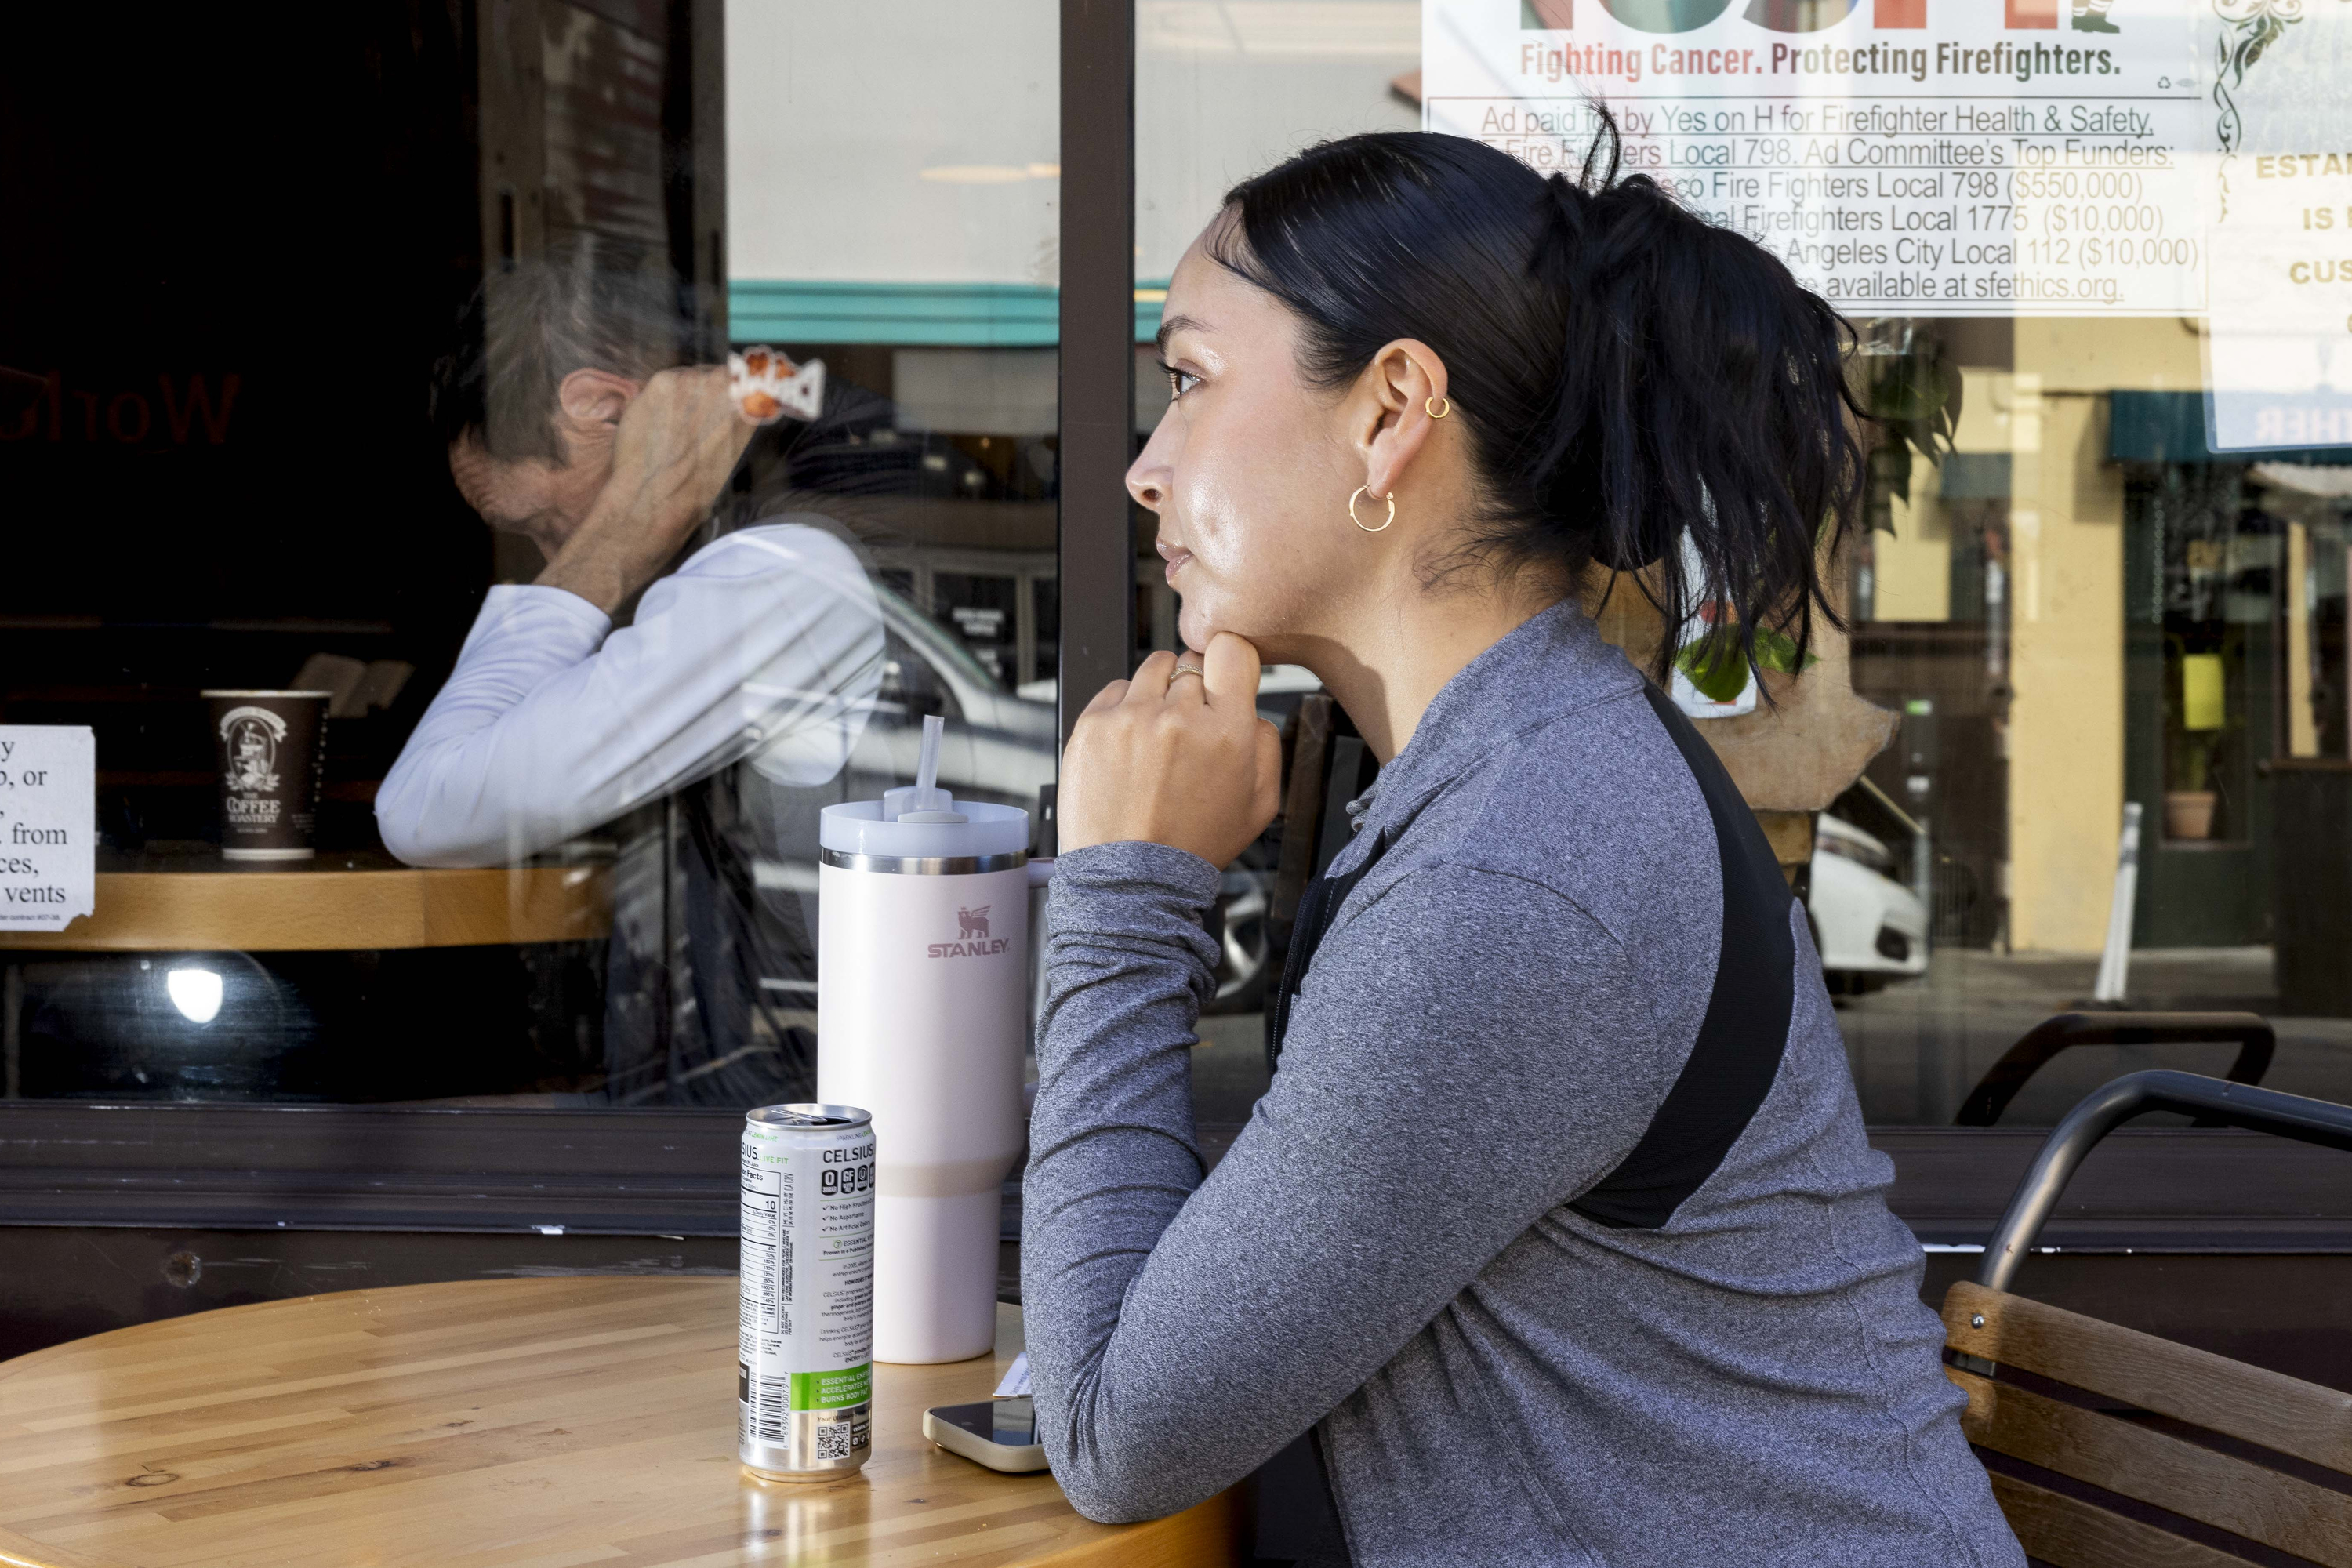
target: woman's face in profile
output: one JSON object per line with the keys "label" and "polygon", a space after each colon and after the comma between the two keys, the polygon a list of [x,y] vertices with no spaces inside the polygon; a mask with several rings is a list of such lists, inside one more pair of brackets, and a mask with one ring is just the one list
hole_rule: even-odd
{"label": "woman's face in profile", "polygon": [[1364,481],[1364,464],[1342,429],[1340,400],[1307,386],[1297,373],[1297,321],[1278,300],[1208,258],[1197,240],[1173,273],[1163,314],[1160,355],[1175,374],[1175,396],[1126,479],[1131,495],[1159,517],[1158,543],[1172,589],[1181,596],[1180,637],[1190,648],[1203,649],[1216,631],[1233,631],[1255,642],[1268,660],[1300,658],[1303,641],[1331,635],[1358,580],[1369,578],[1379,542],[1349,526],[1345,509],[1350,491]]}

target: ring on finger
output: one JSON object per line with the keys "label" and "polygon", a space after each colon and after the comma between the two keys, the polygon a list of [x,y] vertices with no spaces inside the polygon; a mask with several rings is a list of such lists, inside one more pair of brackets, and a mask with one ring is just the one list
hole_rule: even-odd
{"label": "ring on finger", "polygon": [[1170,678],[1171,687],[1177,679],[1187,676],[1202,679],[1205,686],[1205,673],[1200,668],[1179,664]]}

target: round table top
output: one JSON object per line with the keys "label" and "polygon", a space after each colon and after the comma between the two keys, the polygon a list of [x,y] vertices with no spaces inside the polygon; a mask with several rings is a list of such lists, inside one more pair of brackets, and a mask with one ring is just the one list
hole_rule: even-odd
{"label": "round table top", "polygon": [[925,1407],[987,1398],[1018,1344],[1019,1310],[1001,1307],[998,1355],[940,1366],[876,1366],[875,1453],[854,1478],[814,1486],[756,1481],[735,1460],[736,1288],[732,1277],[541,1279],[433,1284],[267,1302],[145,1323],[0,1363],[0,1563],[32,1568],[175,1568],[183,1566],[543,1568],[796,1563],[1113,1564],[1140,1568],[1232,1563],[1237,1525],[1231,1494],[1149,1525],[1103,1527],[1078,1517],[1048,1475],[1001,1476],[937,1448],[919,1435]]}
{"label": "round table top", "polygon": [[0,930],[0,949],[74,952],[246,952],[381,950],[600,940],[611,931],[610,868],[594,864],[459,869],[411,868],[382,854],[325,853],[310,861],[234,866],[213,854],[141,857],[138,869],[100,869],[95,875],[94,910],[58,932]]}

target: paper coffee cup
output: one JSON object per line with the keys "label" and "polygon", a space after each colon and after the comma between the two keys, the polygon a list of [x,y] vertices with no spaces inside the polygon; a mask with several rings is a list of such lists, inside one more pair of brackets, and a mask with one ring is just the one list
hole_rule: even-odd
{"label": "paper coffee cup", "polygon": [[222,854],[228,860],[297,860],[313,858],[316,813],[323,763],[326,713],[333,694],[324,691],[266,690],[206,690],[222,784]]}

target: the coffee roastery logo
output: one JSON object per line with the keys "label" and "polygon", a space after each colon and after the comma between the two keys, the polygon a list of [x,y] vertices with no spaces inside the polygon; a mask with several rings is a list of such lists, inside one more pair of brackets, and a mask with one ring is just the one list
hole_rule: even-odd
{"label": "the coffee roastery logo", "polygon": [[286,720],[278,713],[256,706],[240,706],[228,710],[218,721],[228,761],[227,788],[235,794],[250,795],[274,793],[278,789],[278,752],[289,731]]}
{"label": "the coffee roastery logo", "polygon": [[960,931],[957,941],[929,943],[928,953],[932,958],[985,957],[1002,953],[1009,950],[1010,939],[991,937],[990,919],[992,905],[983,905],[977,908],[959,908],[958,914]]}

